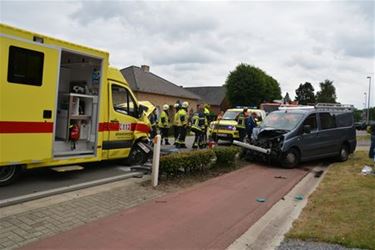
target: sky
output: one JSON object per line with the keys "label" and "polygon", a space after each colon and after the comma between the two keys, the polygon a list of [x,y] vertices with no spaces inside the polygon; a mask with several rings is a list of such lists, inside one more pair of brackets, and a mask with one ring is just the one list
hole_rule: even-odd
{"label": "sky", "polygon": [[219,86],[224,84],[228,75],[241,62],[260,68],[279,82],[283,95],[287,92],[294,99],[296,89],[301,83],[310,82],[318,92],[320,83],[326,79],[333,80],[339,103],[353,104],[358,108],[363,108],[365,101],[364,92],[368,92],[369,82],[367,76],[371,76],[372,85],[371,106],[375,106],[375,1],[175,1],[8,1],[0,0],[0,22],[21,28],[70,41],[110,52],[110,64],[121,69],[132,65],[139,66],[145,64],[150,66],[150,71],[176,84],[187,87],[194,86]]}

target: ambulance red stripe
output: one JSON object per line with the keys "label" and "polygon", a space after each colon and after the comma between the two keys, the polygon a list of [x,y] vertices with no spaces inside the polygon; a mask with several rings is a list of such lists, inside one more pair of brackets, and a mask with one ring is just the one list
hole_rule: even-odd
{"label": "ambulance red stripe", "polygon": [[51,122],[36,122],[6,121],[0,121],[0,133],[52,133],[53,131],[53,123]]}
{"label": "ambulance red stripe", "polygon": [[[120,125],[119,123],[107,122],[102,122],[104,123],[99,123],[99,132],[110,131],[119,131],[120,129]],[[140,123],[131,123],[130,130],[131,131],[137,131],[147,133],[151,130],[150,129],[148,125]]]}

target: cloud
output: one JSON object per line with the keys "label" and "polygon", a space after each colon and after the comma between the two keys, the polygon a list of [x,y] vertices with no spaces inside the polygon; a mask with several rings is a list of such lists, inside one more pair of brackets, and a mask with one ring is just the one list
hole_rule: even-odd
{"label": "cloud", "polygon": [[[1,21],[12,25],[93,47],[109,51],[111,64],[121,68],[133,65],[150,64],[152,72],[179,85],[191,86],[206,85],[223,85],[228,74],[241,62],[259,67],[278,80],[284,93],[288,92],[292,97],[299,84],[309,80],[318,91],[320,82],[327,78],[334,81],[340,102],[354,104],[362,108],[363,92],[368,90],[367,75],[374,73],[375,42],[374,1],[295,2],[291,1],[211,2],[157,2],[123,1],[26,1],[3,1],[1,3]],[[32,16],[29,9],[33,10]]]}

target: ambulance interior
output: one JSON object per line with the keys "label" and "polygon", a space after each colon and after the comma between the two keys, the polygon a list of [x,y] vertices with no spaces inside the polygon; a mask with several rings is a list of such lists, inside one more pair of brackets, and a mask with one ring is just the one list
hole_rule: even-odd
{"label": "ambulance interior", "polygon": [[93,155],[96,151],[97,131],[99,104],[99,94],[102,72],[102,60],[98,58],[94,58],[89,56],[67,51],[62,51],[59,78],[57,112],[54,133],[54,157],[65,157],[81,155]]}

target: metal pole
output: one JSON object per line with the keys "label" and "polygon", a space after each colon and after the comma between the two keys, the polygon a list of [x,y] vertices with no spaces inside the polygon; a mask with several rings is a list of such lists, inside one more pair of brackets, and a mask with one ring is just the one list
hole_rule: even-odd
{"label": "metal pole", "polygon": [[362,120],[367,122],[367,110],[366,112],[367,104],[367,94],[368,93],[364,92],[364,107],[363,112],[365,113],[362,113]]}
{"label": "metal pole", "polygon": [[366,77],[369,79],[369,87],[368,96],[368,100],[367,107],[368,105],[367,114],[367,124],[369,124],[370,116],[370,101],[371,97],[370,99],[371,95],[371,78],[370,76]]}
{"label": "metal pole", "polygon": [[158,185],[159,167],[160,153],[161,137],[160,135],[156,135],[154,139],[154,147],[153,156],[152,169],[151,178],[152,186],[155,187]]}

